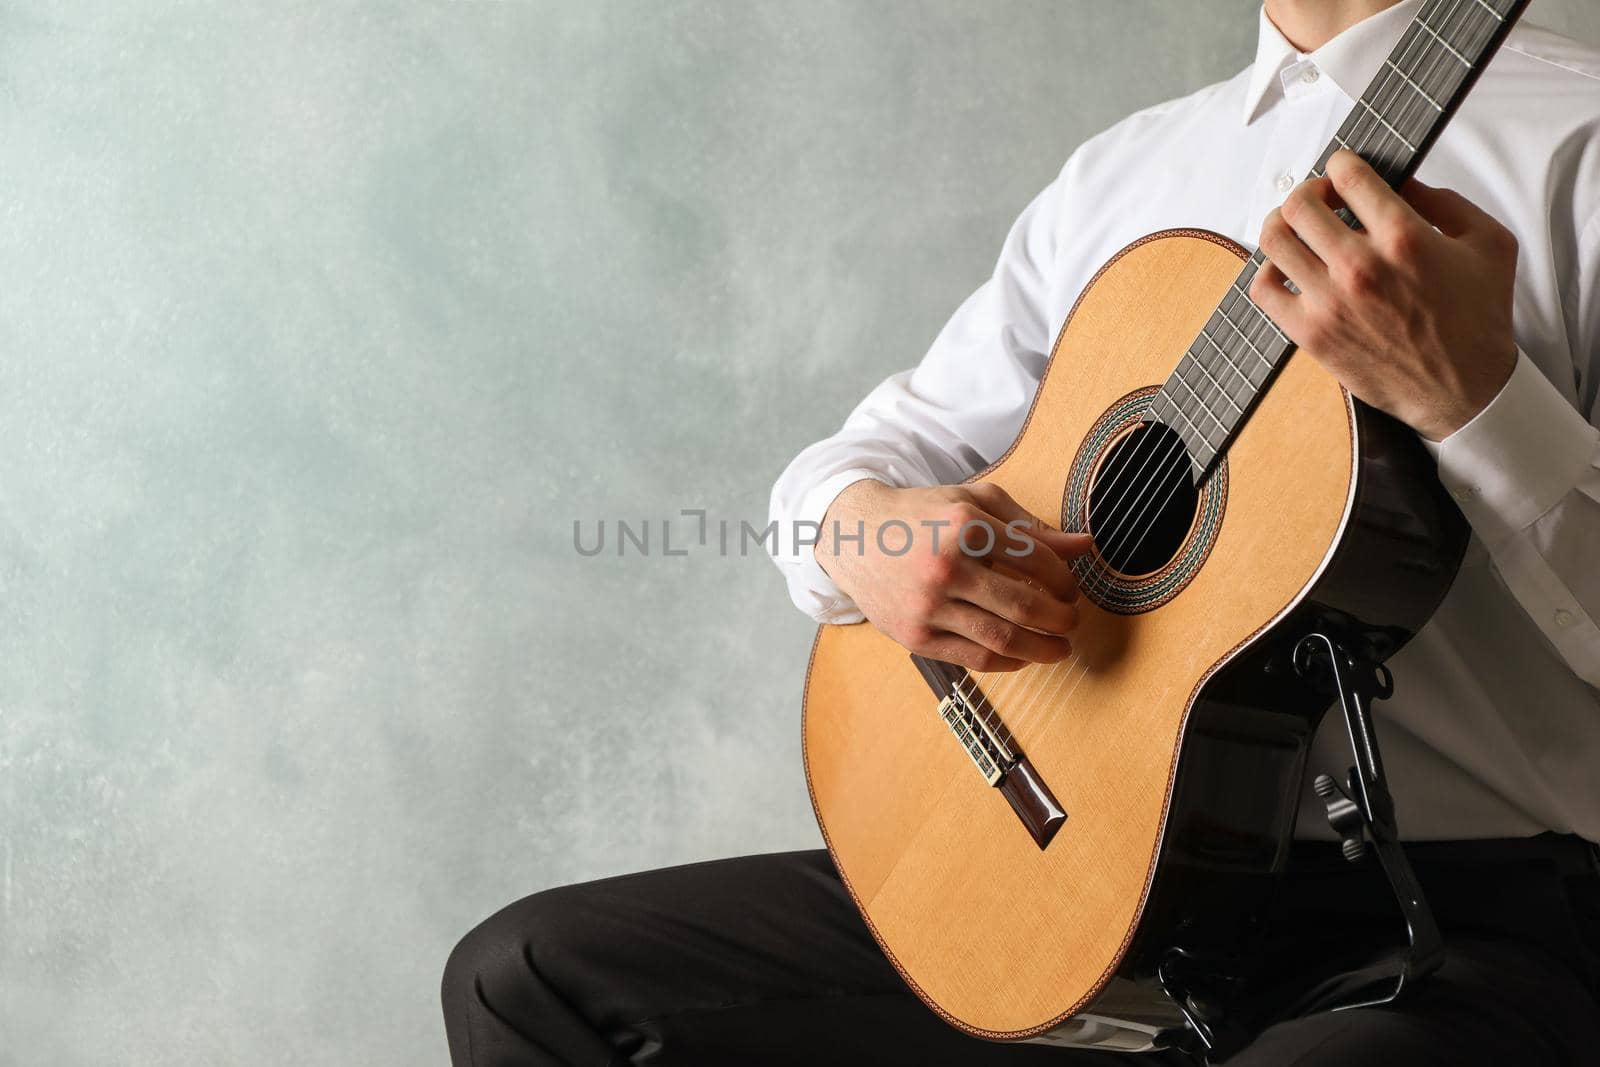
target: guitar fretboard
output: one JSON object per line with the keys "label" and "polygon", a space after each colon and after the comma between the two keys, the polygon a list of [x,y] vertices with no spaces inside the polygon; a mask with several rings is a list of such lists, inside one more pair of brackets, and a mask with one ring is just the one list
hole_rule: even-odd
{"label": "guitar fretboard", "polygon": [[[1410,177],[1530,0],[1426,0],[1314,166],[1310,177],[1322,177],[1327,160],[1341,147],[1357,152],[1395,188]],[[1296,346],[1248,297],[1249,285],[1265,259],[1258,250],[1248,261],[1167,382],[1151,401],[1151,414],[1179,433],[1188,449],[1194,482],[1201,482],[1234,437],[1278,368]],[[1347,223],[1358,224],[1345,212]]]}

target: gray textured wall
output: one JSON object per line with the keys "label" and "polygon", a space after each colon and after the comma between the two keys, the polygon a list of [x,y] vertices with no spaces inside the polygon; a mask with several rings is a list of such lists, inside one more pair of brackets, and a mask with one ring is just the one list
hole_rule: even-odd
{"label": "gray textured wall", "polygon": [[[983,276],[1007,224],[1079,140],[1129,110],[1229,74],[1253,54],[1253,3],[1056,0],[573,0],[512,5],[6,5],[0,20],[0,1065],[443,1063],[436,976],[453,939],[502,902],[553,883],[726,853],[816,845],[799,768],[797,702],[810,632],[761,558],[577,556],[571,522],[653,517],[702,506],[713,518],[762,520],[770,478],[883,374],[915,360],[949,311]],[[1534,17],[1600,40],[1591,0],[1539,0]]]}

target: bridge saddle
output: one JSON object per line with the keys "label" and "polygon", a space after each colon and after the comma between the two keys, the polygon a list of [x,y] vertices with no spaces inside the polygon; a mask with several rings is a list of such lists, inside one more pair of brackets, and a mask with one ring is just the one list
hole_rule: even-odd
{"label": "bridge saddle", "polygon": [[939,705],[940,715],[974,763],[980,773],[991,786],[997,786],[1014,760],[1012,753],[982,716],[978,714],[964,695],[953,692],[942,699]]}

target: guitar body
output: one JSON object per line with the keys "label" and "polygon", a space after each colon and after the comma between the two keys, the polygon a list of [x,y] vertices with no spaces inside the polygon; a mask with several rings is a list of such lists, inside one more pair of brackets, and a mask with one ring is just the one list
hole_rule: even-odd
{"label": "guitar body", "polygon": [[[991,702],[1066,818],[1043,845],[973,761],[939,713],[939,700],[905,650],[867,624],[820,628],[808,673],[804,718],[806,771],[814,809],[837,868],[880,944],[911,987],[946,1021],[978,1037],[1135,1049],[1171,1042],[1184,1020],[1162,983],[1186,963],[1224,959],[1248,944],[1289,846],[1310,739],[1330,699],[1296,676],[1291,652],[1299,637],[1323,627],[1382,661],[1425,622],[1448,587],[1466,541],[1465,527],[1414,434],[1351,398],[1307,352],[1289,357],[1201,491],[1193,521],[1173,561],[1137,580],[1122,599],[1085,593],[1067,667],[1031,666],[1015,676],[974,675],[994,693]],[[1164,381],[1239,273],[1244,250],[1218,235],[1187,229],[1152,235],[1121,251],[1087,287],[1063,327],[1022,432],[1007,454],[977,478],[997,484],[1032,513],[1063,524],[1147,391]]]}

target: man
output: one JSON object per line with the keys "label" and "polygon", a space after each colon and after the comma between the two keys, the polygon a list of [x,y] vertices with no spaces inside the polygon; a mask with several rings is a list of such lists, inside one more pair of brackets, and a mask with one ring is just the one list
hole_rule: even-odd
{"label": "man", "polygon": [[[869,535],[780,558],[795,602],[820,622],[869,621],[914,651],[984,671],[1055,661],[1068,653],[1076,598],[1066,560],[1089,548],[1082,537],[1047,532],[1029,583],[945,546],[893,556],[877,551],[871,531],[886,522],[981,518],[1001,527],[1021,512],[999,489],[955,484],[999,457],[1020,429],[1055,333],[1091,274],[1124,244],[1159,228],[1202,227],[1261,244],[1271,260],[1250,295],[1356,395],[1407,423],[1428,443],[1476,535],[1457,581],[1435,618],[1393,663],[1401,689],[1380,711],[1382,744],[1414,860],[1448,937],[1447,963],[1415,996],[1394,1007],[1316,1013],[1349,972],[1398,935],[1377,874],[1340,868],[1316,803],[1305,803],[1254,1022],[1262,1032],[1230,1064],[1600,1063],[1600,1012],[1592,995],[1600,946],[1600,880],[1583,839],[1600,840],[1600,432],[1593,426],[1600,387],[1600,54],[1535,28],[1517,29],[1421,169],[1424,179],[1395,195],[1354,155],[1336,156],[1325,180],[1296,186],[1420,6],[1419,0],[1266,0],[1255,64],[1232,80],[1134,115],[1082,146],[1011,230],[993,277],[959,309],[918,368],[879,385],[835,436],[802,452],[774,487],[774,517]],[[456,1064],[1077,1064],[1129,1062],[1112,1054],[981,1043],[945,1026],[909,992],[865,929],[824,852],[706,863],[550,891],[511,905],[465,938],[448,964],[443,994]],[[1348,758],[1333,715],[1314,746],[1313,769],[1338,769]],[[1353,233],[1333,216],[1345,203],[1366,226]],[[1170,1051],[1146,1062],[1188,1063]]]}

